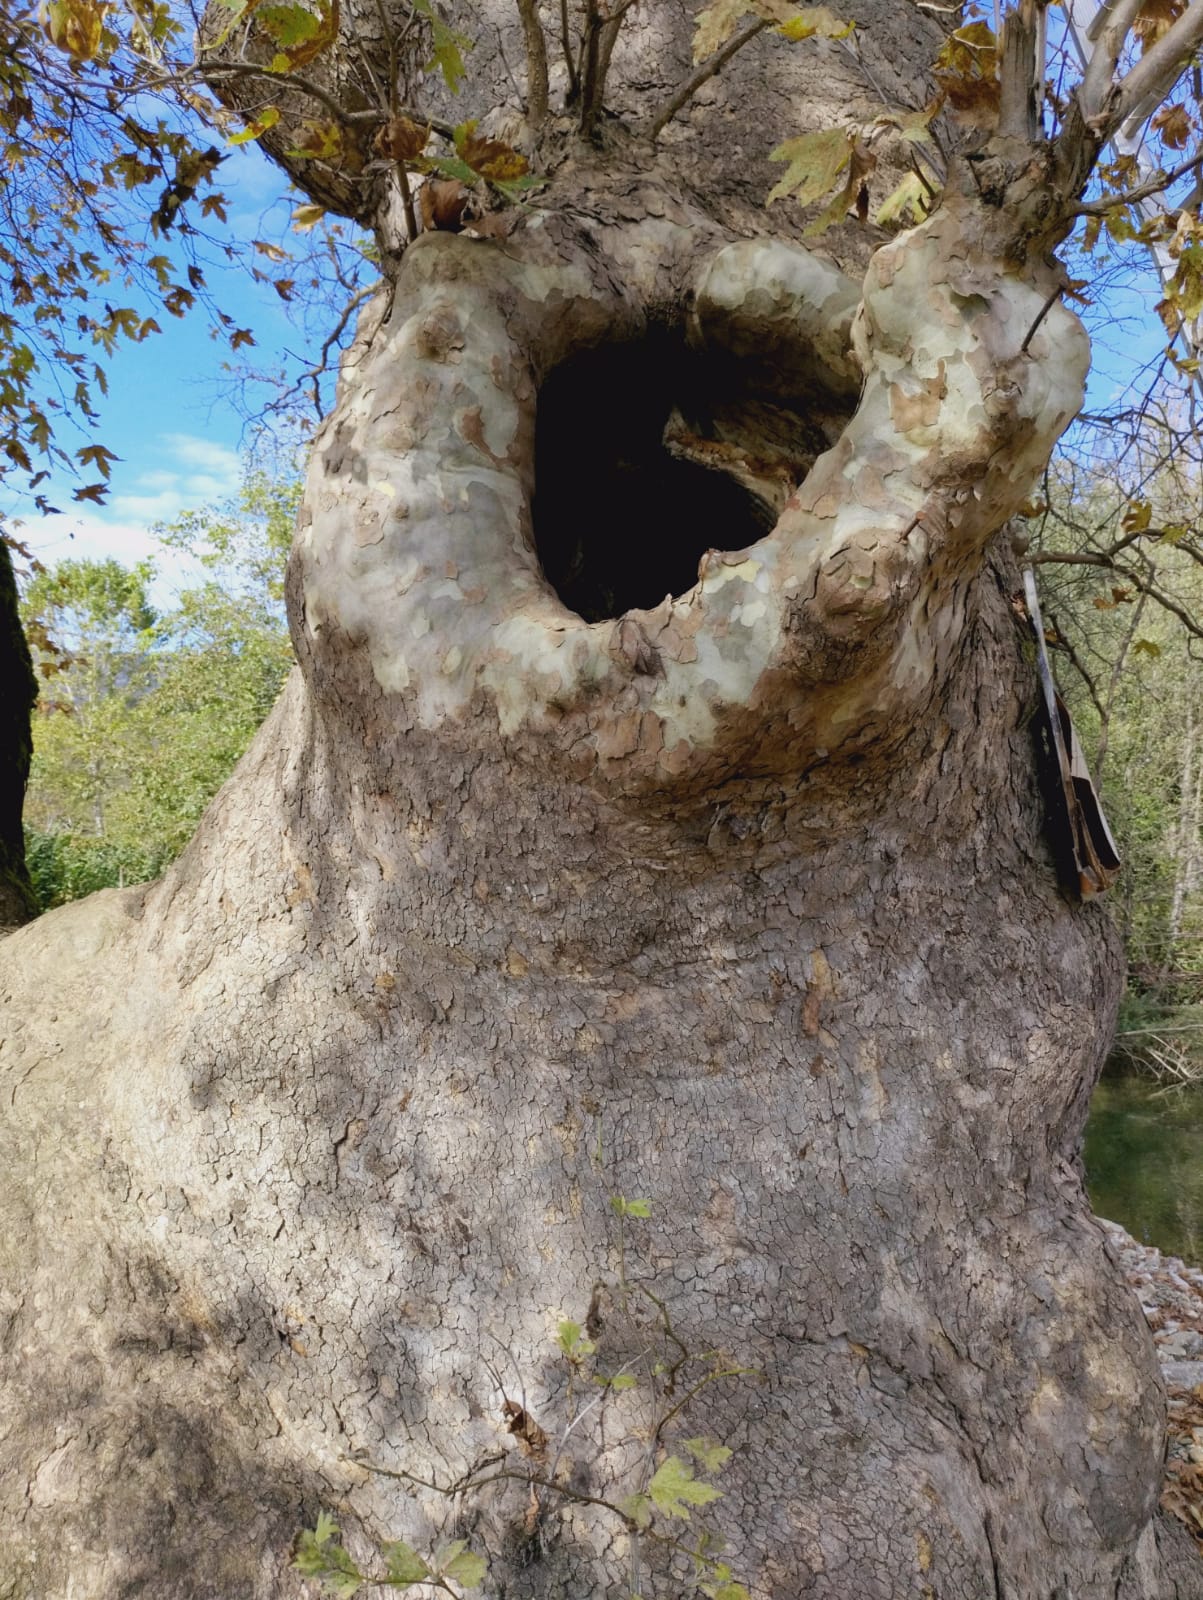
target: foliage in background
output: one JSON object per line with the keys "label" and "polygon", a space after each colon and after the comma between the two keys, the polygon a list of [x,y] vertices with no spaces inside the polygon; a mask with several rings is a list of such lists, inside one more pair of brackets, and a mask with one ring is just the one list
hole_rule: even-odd
{"label": "foliage in background", "polygon": [[1125,864],[1110,899],[1120,921],[1128,952],[1129,988],[1120,1022],[1119,1051],[1137,1064],[1173,1078],[1203,1068],[1203,632],[1197,619],[1203,616],[1203,484],[1195,467],[1175,460],[1165,434],[1146,422],[1140,448],[1125,448],[1122,459],[1060,457],[1034,552],[1057,669]]}
{"label": "foliage in background", "polygon": [[124,568],[114,561],[64,561],[30,580],[22,602],[27,615],[45,621],[57,648],[38,650],[45,676],[34,722],[34,762],[26,811],[28,860],[32,880],[43,909],[105,886],[141,881],[158,874],[185,845],[205,809],[271,708],[292,659],[282,604],[283,574],[300,490],[296,479],[251,470],[232,504],[186,515],[159,533],[196,576],[171,607],[158,613],[150,602],[151,566]]}

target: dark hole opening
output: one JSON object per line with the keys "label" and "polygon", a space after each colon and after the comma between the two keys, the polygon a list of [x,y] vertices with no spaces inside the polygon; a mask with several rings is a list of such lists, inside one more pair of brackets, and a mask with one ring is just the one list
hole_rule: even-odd
{"label": "dark hole opening", "polygon": [[694,354],[662,335],[635,344],[603,346],[572,359],[548,375],[539,395],[536,430],[535,493],[532,506],[535,546],[546,577],[566,605],[590,622],[659,604],[668,594],[681,595],[696,583],[699,561],[708,549],[737,550],[758,541],[774,526],[781,504],[844,424],[801,415],[800,401],[748,392],[735,363]]}

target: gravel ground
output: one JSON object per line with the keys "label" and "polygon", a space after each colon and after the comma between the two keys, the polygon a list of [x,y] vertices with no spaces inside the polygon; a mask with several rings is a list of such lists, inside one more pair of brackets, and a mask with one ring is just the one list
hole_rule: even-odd
{"label": "gravel ground", "polygon": [[1183,1522],[1203,1551],[1203,1269],[1187,1266],[1178,1258],[1136,1242],[1120,1225],[1100,1219],[1105,1233],[1139,1299],[1157,1348],[1168,1395],[1168,1440],[1162,1506]]}

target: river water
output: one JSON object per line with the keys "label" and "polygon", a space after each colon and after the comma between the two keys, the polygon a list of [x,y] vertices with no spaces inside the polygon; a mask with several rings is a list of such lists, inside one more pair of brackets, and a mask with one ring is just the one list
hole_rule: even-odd
{"label": "river water", "polygon": [[1195,1264],[1203,1263],[1203,1085],[1164,1090],[1141,1076],[1105,1074],[1095,1091],[1086,1133],[1085,1162],[1088,1189],[1096,1213],[1122,1224],[1136,1239]]}

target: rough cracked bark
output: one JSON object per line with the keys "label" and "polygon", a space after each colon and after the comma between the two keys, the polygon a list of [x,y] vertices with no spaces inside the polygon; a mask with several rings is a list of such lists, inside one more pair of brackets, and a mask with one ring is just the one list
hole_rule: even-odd
{"label": "rough cracked bark", "polygon": [[[733,1449],[711,1517],[736,1572],[758,1596],[1171,1598],[1203,1595],[1198,1559],[1155,1516],[1165,1412],[1150,1339],[1082,1194],[1075,1152],[1118,993],[1120,955],[1104,911],[1065,899],[1046,843],[1030,733],[1035,683],[1011,604],[1017,577],[1000,536],[1080,400],[1087,344],[1041,263],[1015,264],[981,202],[955,190],[931,222],[882,246],[856,281],[783,239],[755,235],[645,155],[567,166],[530,218],[502,242],[430,234],[406,251],[394,285],[366,315],[313,459],[291,572],[290,612],[300,665],[252,750],[166,879],[55,911],[0,948],[6,1023],[1,1061],[12,1157],[3,1192],[0,1591],[29,1600],[297,1596],[292,1536],[324,1504],[361,1553],[376,1539],[466,1537],[489,1558],[488,1596],[624,1596],[632,1586],[632,1530],[599,1505],[636,1489],[653,1427],[644,1353],[723,1351],[730,1367],[666,1427],[665,1442],[706,1433]],[[645,1374],[574,1427],[556,1325],[587,1325],[601,1371]],[[569,1492],[530,1492],[513,1406],[560,1444],[551,1471]],[[670,1552],[643,1540],[638,1573],[649,1594],[694,1592]],[[626,598],[641,544],[649,566],[696,563],[670,595]],[[647,1197],[652,1216],[617,1227],[613,1197]]]}

